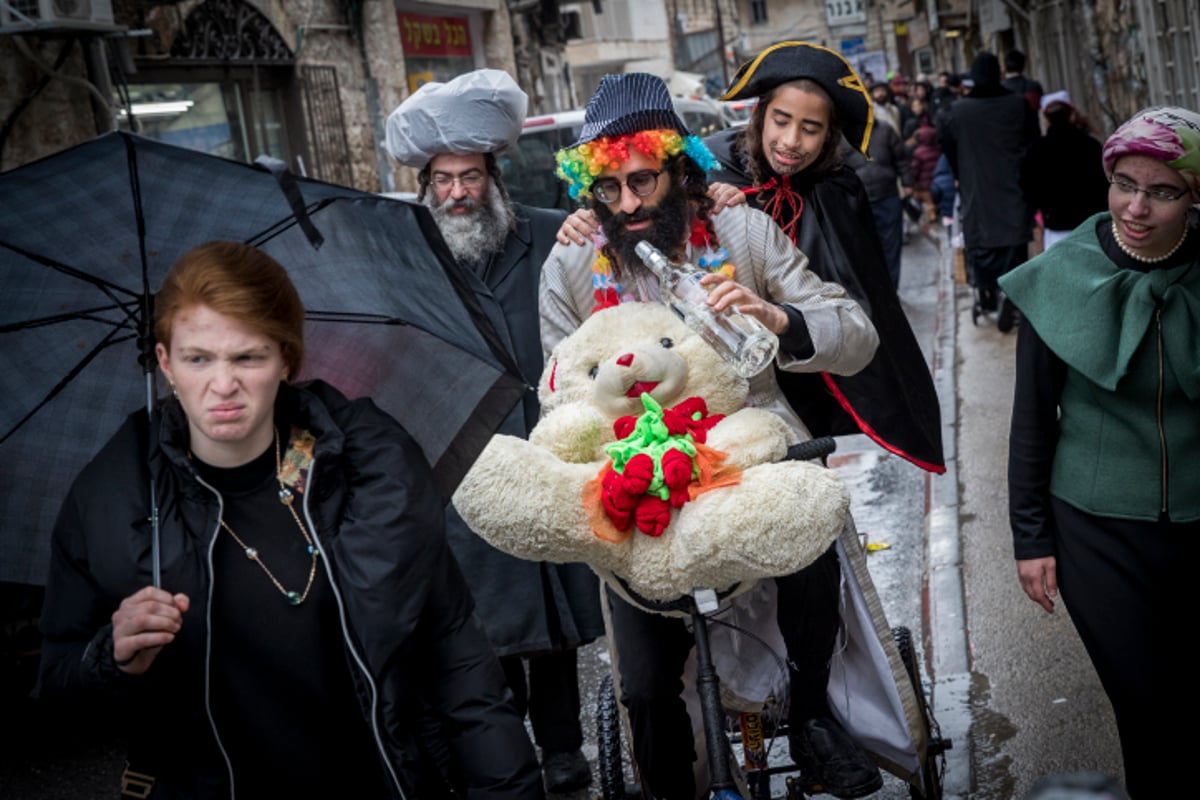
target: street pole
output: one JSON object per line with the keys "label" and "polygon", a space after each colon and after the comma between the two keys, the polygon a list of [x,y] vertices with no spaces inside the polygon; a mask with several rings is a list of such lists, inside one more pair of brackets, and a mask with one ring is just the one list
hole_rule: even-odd
{"label": "street pole", "polygon": [[728,65],[725,53],[725,41],[724,34],[723,19],[721,7],[723,0],[714,0],[715,13],[718,41],[718,53],[722,71],[723,85],[727,87],[729,83]]}

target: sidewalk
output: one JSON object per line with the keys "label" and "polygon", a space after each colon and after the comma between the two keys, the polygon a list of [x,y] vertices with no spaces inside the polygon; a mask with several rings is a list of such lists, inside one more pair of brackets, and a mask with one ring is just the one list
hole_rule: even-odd
{"label": "sidewalk", "polygon": [[[850,490],[855,523],[868,542],[885,547],[868,554],[868,567],[890,625],[909,627],[918,646],[923,677],[931,684],[932,708],[943,738],[952,740],[953,748],[946,753],[945,798],[965,798],[972,784],[968,737],[970,724],[970,678],[959,526],[958,477],[957,288],[953,276],[953,253],[940,229],[928,237],[916,237],[904,248],[900,297],[920,345],[929,363],[940,404],[946,472],[940,476],[924,472],[878,447],[865,436],[838,437],[838,451],[829,459]],[[875,797],[893,797],[890,786]]]}
{"label": "sidewalk", "polygon": [[941,727],[941,735],[955,744],[946,754],[946,772],[943,786],[946,799],[966,797],[972,785],[969,740],[971,683],[959,525],[957,432],[958,428],[957,359],[957,286],[954,280],[953,250],[943,240],[939,259],[937,331],[931,369],[941,407],[946,472],[940,476],[927,475],[926,512],[926,616],[930,650],[933,713]]}

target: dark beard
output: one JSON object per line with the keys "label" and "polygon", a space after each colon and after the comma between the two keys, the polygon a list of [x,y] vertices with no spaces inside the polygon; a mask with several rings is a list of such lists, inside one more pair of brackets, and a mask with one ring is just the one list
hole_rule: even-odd
{"label": "dark beard", "polygon": [[[620,211],[614,214],[605,204],[596,204],[595,210],[608,244],[606,248],[610,254],[615,254],[614,275],[619,279],[625,280],[638,274],[653,275],[635,252],[636,245],[643,240],[648,241],[670,258],[677,259],[691,226],[691,218],[689,198],[684,186],[674,185],[657,207],[643,205],[630,215]],[[648,229],[631,232],[626,229],[625,224],[649,219],[652,224]]]}
{"label": "dark beard", "polygon": [[468,197],[457,203],[472,210],[467,215],[452,215],[449,210],[457,204],[451,197],[439,206],[432,191],[427,193],[424,202],[430,210],[451,252],[460,264],[473,268],[486,263],[491,256],[504,248],[509,232],[515,227],[515,216],[511,205],[492,184],[480,203]]}

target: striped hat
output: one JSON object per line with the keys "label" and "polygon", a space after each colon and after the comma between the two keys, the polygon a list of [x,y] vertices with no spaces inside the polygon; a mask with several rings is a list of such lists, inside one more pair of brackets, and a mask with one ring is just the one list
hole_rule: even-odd
{"label": "striped hat", "polygon": [[842,55],[828,48],[803,41],[786,41],[772,45],[739,68],[726,92],[720,99],[726,101],[758,97],[781,84],[802,78],[813,80],[826,91],[837,111],[845,138],[857,149],[866,154],[874,116],[872,100],[859,75]]}
{"label": "striped hat", "polygon": [[675,130],[686,138],[691,133],[675,111],[667,85],[660,77],[646,73],[604,74],[596,91],[589,101],[585,111],[585,118],[579,140],[570,146],[573,148],[600,138],[621,136],[648,130]]}

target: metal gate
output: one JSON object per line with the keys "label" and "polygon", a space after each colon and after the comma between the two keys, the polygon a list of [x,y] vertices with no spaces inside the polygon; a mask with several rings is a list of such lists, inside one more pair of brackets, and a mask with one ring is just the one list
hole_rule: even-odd
{"label": "metal gate", "polygon": [[327,182],[349,187],[353,185],[348,146],[340,96],[336,68],[332,66],[306,65],[301,68],[309,150],[311,159],[310,176]]}
{"label": "metal gate", "polygon": [[1144,41],[1146,68],[1151,104],[1175,105],[1191,109],[1200,109],[1200,5],[1194,0],[1137,0],[1137,9]]}

